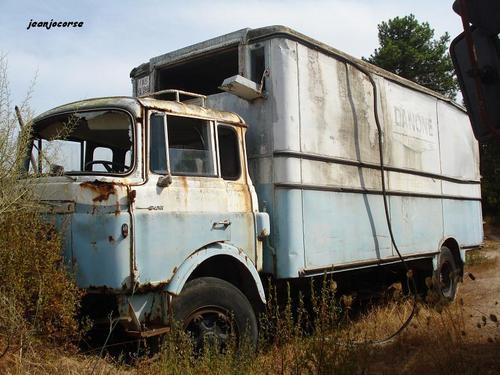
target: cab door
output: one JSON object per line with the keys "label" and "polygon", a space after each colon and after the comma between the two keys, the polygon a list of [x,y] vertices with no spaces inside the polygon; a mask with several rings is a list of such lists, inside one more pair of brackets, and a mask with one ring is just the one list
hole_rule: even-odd
{"label": "cab door", "polygon": [[244,148],[244,131],[241,127],[237,127],[227,124],[221,123],[217,123],[217,146],[220,177],[225,185],[228,202],[227,210],[231,223],[231,243],[238,248],[243,250],[252,261],[256,264],[256,240],[253,209],[253,202],[249,186]]}
{"label": "cab door", "polygon": [[142,187],[137,189],[135,204],[136,236],[136,258],[140,284],[150,283],[167,282],[186,258],[197,250],[211,243],[220,242],[231,242],[233,227],[230,213],[226,182],[220,176],[216,152],[216,131],[214,121],[194,117],[170,115],[160,112],[150,111],[148,118],[148,146],[146,152],[147,157],[148,179]]}

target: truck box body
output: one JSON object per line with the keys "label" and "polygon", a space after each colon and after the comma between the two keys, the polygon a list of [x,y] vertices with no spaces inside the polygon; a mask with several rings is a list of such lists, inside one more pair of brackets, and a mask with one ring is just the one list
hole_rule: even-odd
{"label": "truck box body", "polygon": [[[478,150],[465,110],[441,95],[343,53],[280,25],[258,29],[244,29],[154,58],[131,71],[134,97],[109,97],[84,100],[54,108],[32,119],[32,155],[26,155],[25,170],[37,178],[36,190],[46,219],[63,233],[65,261],[75,271],[77,284],[88,292],[82,304],[95,322],[108,322],[113,315],[129,335],[142,338],[168,333],[172,319],[180,321],[185,329],[199,344],[216,337],[222,342],[245,331],[256,345],[258,334],[257,315],[267,301],[262,275],[291,281],[299,289],[309,284],[305,278],[332,272],[354,271],[337,276],[341,284],[359,290],[378,290],[414,274],[416,291],[430,285],[446,302],[454,299],[463,270],[465,249],[479,246],[483,239]],[[405,259],[405,267],[401,267],[397,248]]]}
{"label": "truck box body", "polygon": [[[248,124],[247,147],[250,173],[259,198],[259,209],[269,212],[271,217],[271,236],[265,248],[263,271],[279,278],[291,278],[324,272],[370,266],[398,260],[389,235],[383,204],[378,134],[375,118],[375,104],[382,130],[385,176],[391,221],[396,242],[402,254],[410,258],[429,257],[437,254],[446,239],[454,238],[462,250],[479,245],[483,240],[478,149],[465,110],[440,95],[283,27],[270,27],[254,30],[246,29],[155,58],[132,71],[135,95],[174,87],[205,93],[209,107],[239,113]],[[203,77],[217,77],[220,85],[225,75],[240,74],[259,83],[261,77],[254,72],[264,65],[270,74],[265,80],[265,97],[250,101],[219,89]],[[184,87],[178,84],[197,63],[206,70],[195,69],[200,85],[191,79]],[[376,92],[366,72],[373,76]]]}

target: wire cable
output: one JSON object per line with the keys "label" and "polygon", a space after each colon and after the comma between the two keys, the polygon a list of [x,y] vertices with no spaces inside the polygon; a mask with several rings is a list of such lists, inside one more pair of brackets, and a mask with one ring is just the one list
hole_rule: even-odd
{"label": "wire cable", "polygon": [[400,327],[394,332],[388,336],[382,339],[365,341],[362,343],[376,345],[386,343],[390,341],[404,330],[411,322],[417,310],[417,292],[416,283],[412,272],[408,266],[397,245],[394,235],[391,221],[387,196],[387,189],[385,175],[385,169],[383,149],[383,133],[378,111],[378,91],[376,83],[371,73],[363,67],[355,62],[342,58],[343,62],[352,66],[367,76],[373,89],[373,95],[374,117],[378,135],[380,169],[381,173],[381,180],[382,194],[384,206],[385,217],[392,244],[406,272],[406,280],[408,289],[413,292],[413,302],[412,309],[409,315]]}

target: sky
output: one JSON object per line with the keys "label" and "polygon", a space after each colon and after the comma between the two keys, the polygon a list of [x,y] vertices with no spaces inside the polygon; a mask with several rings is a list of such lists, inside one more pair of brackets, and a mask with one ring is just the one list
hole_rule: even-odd
{"label": "sky", "polygon": [[[419,21],[429,22],[437,37],[447,32],[453,37],[461,33],[461,20],[451,9],[453,0],[312,0],[306,1],[284,0],[279,1],[235,0],[176,1],[162,0],[80,0],[44,0],[0,0],[0,54],[7,55],[12,103],[16,104],[22,101],[32,81],[36,77],[31,105],[36,114],[68,102],[93,97],[117,95],[131,95],[132,88],[129,76],[131,69],[155,56],[246,27],[253,28],[278,24],[285,25],[356,57],[368,56],[378,47],[377,26],[380,22],[398,16],[414,14]],[[85,23],[79,28],[26,29],[30,21],[51,21],[77,21]]]}

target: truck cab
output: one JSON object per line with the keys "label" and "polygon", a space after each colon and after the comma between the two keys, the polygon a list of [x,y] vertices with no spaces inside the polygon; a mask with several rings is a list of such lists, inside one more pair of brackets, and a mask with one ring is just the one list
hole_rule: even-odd
{"label": "truck cab", "polygon": [[[157,100],[153,96],[140,98],[116,97],[85,100],[61,106],[42,114],[33,120],[33,145],[26,166],[37,179],[36,188],[46,216],[63,233],[65,259],[75,272],[78,286],[86,290],[85,310],[96,322],[112,314],[130,335],[144,337],[167,332],[172,318],[178,320],[201,341],[216,335],[226,338],[229,330],[242,331],[247,324],[254,328],[251,339],[256,340],[256,324],[255,313],[266,300],[258,273],[262,266],[262,242],[269,233],[269,219],[267,213],[258,211],[257,197],[248,172],[245,141],[246,123],[237,114],[209,109],[204,105],[204,96],[171,90],[174,100]],[[240,311],[236,325],[229,324],[230,313]],[[181,97],[188,97],[188,102],[181,102]]]}

